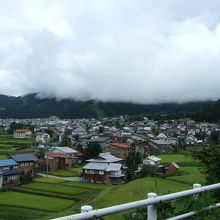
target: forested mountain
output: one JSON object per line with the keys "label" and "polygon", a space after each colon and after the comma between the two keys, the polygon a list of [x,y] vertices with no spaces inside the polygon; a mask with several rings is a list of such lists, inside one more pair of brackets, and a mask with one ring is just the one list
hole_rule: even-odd
{"label": "forested mountain", "polygon": [[30,94],[25,96],[19,97],[15,97],[0,95],[0,118],[35,118],[48,117],[54,115],[63,118],[101,117],[108,116],[131,115],[143,114],[147,115],[158,116],[163,115],[167,115],[171,117],[176,117],[193,116],[194,118],[202,120],[211,119],[212,111],[215,115],[214,119],[220,119],[220,102],[213,102],[209,101],[205,102],[191,102],[183,104],[172,103],[160,104],[146,104],[148,105],[140,104],[117,102],[103,102],[94,100],[84,101],[76,101],[69,99],[58,100],[55,98],[46,98],[40,99],[36,97],[36,94]]}

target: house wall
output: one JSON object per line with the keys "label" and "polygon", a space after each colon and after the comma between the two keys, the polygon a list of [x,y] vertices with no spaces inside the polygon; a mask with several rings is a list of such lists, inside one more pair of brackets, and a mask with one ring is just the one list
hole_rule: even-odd
{"label": "house wall", "polygon": [[25,171],[24,172],[24,174],[26,174],[30,172],[32,177],[36,175],[38,171],[38,162],[30,161],[26,162],[28,161],[24,162],[19,162],[19,170]]}
{"label": "house wall", "polygon": [[167,167],[167,175],[178,175],[179,173],[178,169],[174,166],[172,165],[171,165]]}
{"label": "house wall", "polygon": [[13,175],[3,176],[3,185],[2,183],[3,188],[11,186],[15,186],[20,184],[20,174],[18,175]]}
{"label": "house wall", "polygon": [[112,146],[110,146],[109,150],[111,154],[115,156],[120,158],[125,159],[127,158],[129,151],[130,153],[130,148],[119,148]]}
{"label": "house wall", "polygon": [[53,158],[55,159],[50,160],[52,159],[49,160],[48,165],[50,170],[54,170],[65,169],[66,167],[66,165],[65,158]]}
{"label": "house wall", "polygon": [[0,189],[2,189],[3,185],[3,175],[0,175]]}
{"label": "house wall", "polygon": [[[110,173],[108,172],[106,172],[102,175],[101,175],[97,173],[101,171],[92,171],[91,169],[91,174],[85,172],[85,169],[83,172],[83,178],[85,182],[97,183],[112,184],[120,184],[124,183],[124,177],[110,177]],[[103,170],[102,172],[104,172]]]}
{"label": "house wall", "polygon": [[103,183],[107,182],[104,180],[106,179],[105,175],[101,175],[97,174],[94,173],[94,174],[85,173],[85,171],[83,171],[83,178],[85,182],[98,183]]}

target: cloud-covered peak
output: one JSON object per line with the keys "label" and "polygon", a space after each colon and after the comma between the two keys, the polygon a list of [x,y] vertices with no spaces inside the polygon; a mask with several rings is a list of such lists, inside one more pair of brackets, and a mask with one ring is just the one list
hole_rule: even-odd
{"label": "cloud-covered peak", "polygon": [[129,101],[143,103],[153,103],[175,101],[181,102],[195,100],[218,99],[220,92],[220,62],[220,2],[216,0],[207,1],[203,0],[196,0],[192,2],[188,0],[181,1],[159,1],[147,0],[133,1],[127,0],[87,1],[83,0],[75,1],[62,0],[16,1],[4,1],[0,6],[0,41],[0,93],[14,95],[19,95],[36,92],[43,96],[54,96],[59,99],[66,98],[73,98],[78,100],[95,99],[106,101]]}

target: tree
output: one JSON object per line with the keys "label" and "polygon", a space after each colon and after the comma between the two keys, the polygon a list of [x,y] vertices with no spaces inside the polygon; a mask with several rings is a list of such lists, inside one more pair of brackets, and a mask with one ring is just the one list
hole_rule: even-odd
{"label": "tree", "polygon": [[138,165],[141,164],[142,159],[140,154],[139,152],[131,151],[128,155],[125,161],[125,165],[127,166],[127,178],[130,182],[131,179],[133,179],[134,171],[138,169]]}
{"label": "tree", "polygon": [[140,172],[140,176],[143,177],[151,176],[153,177],[157,176],[160,170],[157,166],[151,165],[145,165],[147,164],[143,165],[141,170]]}
{"label": "tree", "polygon": [[203,166],[202,170],[204,174],[205,172],[207,184],[211,184],[219,182],[220,178],[220,168],[219,170],[220,164],[220,159],[219,161],[220,155],[220,146],[218,145],[210,145],[212,146],[206,147],[198,151],[194,151],[193,154],[192,152],[193,158],[198,159],[202,164]]}
{"label": "tree", "polygon": [[62,139],[61,146],[70,146],[70,141],[71,143],[69,136],[70,134],[71,136],[71,130],[69,129],[65,129]]}
{"label": "tree", "polygon": [[104,132],[104,128],[105,127],[101,126],[99,128],[99,133],[103,133]]}
{"label": "tree", "polygon": [[89,159],[97,157],[102,151],[101,147],[98,142],[90,142],[85,150],[85,159]]}
{"label": "tree", "polygon": [[9,127],[9,128],[8,132],[7,130],[8,134],[13,134],[13,133],[16,129],[20,129],[25,128],[25,125],[20,123],[12,122]]}
{"label": "tree", "polygon": [[219,144],[220,132],[218,131],[213,131],[210,136],[210,142],[213,144]]}

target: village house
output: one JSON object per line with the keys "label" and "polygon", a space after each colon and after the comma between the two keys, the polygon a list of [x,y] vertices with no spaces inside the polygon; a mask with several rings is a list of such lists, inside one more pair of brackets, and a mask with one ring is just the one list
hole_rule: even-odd
{"label": "village house", "polygon": [[73,136],[77,135],[82,136],[86,136],[87,134],[87,132],[85,128],[83,127],[79,127],[75,128],[73,131],[72,129],[72,134]]}
{"label": "village house", "polygon": [[36,135],[36,142],[39,143],[46,143],[50,142],[50,135],[48,133],[40,132]]}
{"label": "village house", "polygon": [[29,139],[33,138],[32,137],[32,132],[28,129],[16,129],[13,134],[13,138]]}
{"label": "village house", "polygon": [[175,175],[179,175],[179,168],[180,168],[178,164],[176,162],[172,162],[171,164],[170,162],[170,166],[169,164],[165,169],[165,171],[166,175],[170,176]]}
{"label": "village house", "polygon": [[146,159],[143,160],[143,164],[148,165],[159,166],[160,164],[161,159],[160,158],[153,155],[148,156]]}
{"label": "village house", "polygon": [[92,158],[94,159],[87,160],[88,164],[83,167],[83,178],[85,182],[97,183],[114,184],[120,184],[124,182],[124,177],[125,177],[123,168],[121,163],[118,163],[122,161],[123,160],[112,155],[108,152],[104,153],[100,153],[98,157],[99,158]]}
{"label": "village house", "polygon": [[173,148],[170,143],[171,142],[169,142],[165,140],[151,140],[149,143],[149,151],[151,152],[147,152],[151,154],[164,153],[172,152]]}
{"label": "village house", "polygon": [[[72,166],[77,164],[80,163],[81,163],[81,159],[82,159],[80,155],[82,155],[79,152],[69,147],[66,147],[56,146],[54,147],[53,147],[49,150],[52,152],[60,152],[66,154],[68,157],[66,161],[66,164],[68,164],[68,167],[72,167]],[[73,159],[72,160],[71,164],[70,166],[69,158]]]}
{"label": "village house", "polygon": [[115,143],[110,143],[109,147],[106,150],[106,152],[110,152],[111,154],[115,156],[123,159],[124,161],[127,158],[128,154],[132,149],[132,147],[126,143],[122,143],[114,142]]}
{"label": "village house", "polygon": [[91,142],[98,142],[100,146],[102,149],[103,150],[106,148],[108,148],[110,143],[111,139],[110,137],[100,136],[95,136],[97,137],[93,137],[91,140]]}
{"label": "village house", "polygon": [[45,155],[44,166],[47,166],[48,163],[48,169],[51,170],[56,170],[67,169],[72,167],[72,157],[62,152],[56,152],[50,151],[52,152],[49,152]]}
{"label": "village house", "polygon": [[26,152],[12,152],[14,153],[10,153],[9,156],[10,157],[18,163],[18,169],[23,171],[24,173],[24,175],[28,175],[32,177],[36,176],[36,175],[38,171],[38,160],[32,153]]}
{"label": "village house", "polygon": [[4,160],[0,160],[0,189],[6,188],[9,187],[19,185],[21,181],[21,176],[23,172],[20,170],[18,170],[18,164],[15,160],[11,159],[8,159]]}

